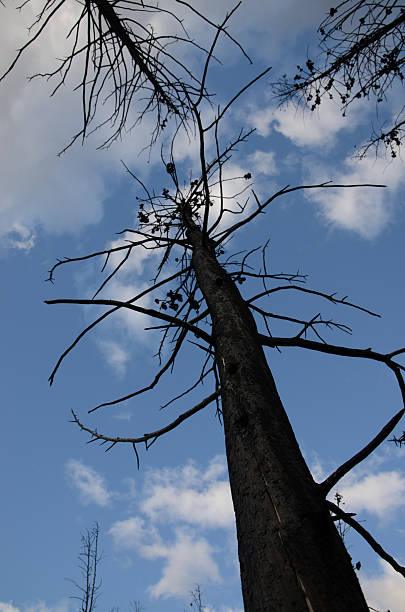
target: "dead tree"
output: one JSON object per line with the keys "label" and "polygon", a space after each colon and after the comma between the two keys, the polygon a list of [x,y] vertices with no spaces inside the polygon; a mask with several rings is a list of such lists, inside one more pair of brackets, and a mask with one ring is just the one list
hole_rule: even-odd
{"label": "dead tree", "polygon": [[390,98],[390,90],[395,85],[402,85],[404,81],[405,11],[405,4],[397,0],[389,0],[382,2],[375,0],[345,0],[330,9],[328,15],[318,28],[320,53],[316,58],[307,58],[305,64],[297,66],[297,73],[293,76],[284,75],[282,79],[274,84],[274,90],[281,103],[295,100],[314,111],[319,107],[324,98],[336,99],[341,105],[344,116],[355,102],[363,98],[375,100],[380,113],[378,119],[379,127],[374,128],[368,141],[360,150],[360,155],[364,155],[371,147],[377,149],[382,142],[387,147],[392,157],[396,157],[405,133],[405,125],[404,106],[398,109],[394,118],[381,116],[381,104]]}
{"label": "dead tree", "polygon": [[[49,378],[51,385],[62,362],[82,338],[103,320],[124,309],[154,319],[162,334],[158,353],[162,360],[149,384],[90,409],[89,413],[139,396],[159,385],[189,340],[203,360],[202,370],[196,370],[195,383],[180,392],[181,397],[211,381],[210,393],[161,429],[137,436],[108,436],[73,412],[73,421],[94,440],[107,445],[108,450],[119,445],[131,445],[139,462],[139,447],[146,448],[214,401],[224,429],[229,475],[236,520],[243,597],[246,612],[292,611],[339,612],[343,610],[368,610],[348,554],[333,522],[341,519],[362,535],[378,554],[405,577],[405,569],[395,562],[359,523],[325,498],[338,481],[371,453],[389,436],[405,412],[405,386],[399,359],[405,348],[380,353],[368,348],[353,348],[328,343],[323,336],[323,328],[348,329],[317,314],[308,320],[271,311],[266,304],[279,291],[314,295],[329,302],[375,314],[338,296],[303,286],[303,275],[280,273],[267,269],[266,245],[232,256],[232,238],[260,220],[272,203],[298,190],[340,188],[370,188],[378,186],[330,184],[287,186],[262,199],[255,192],[249,172],[237,179],[244,184],[231,196],[225,190],[224,170],[236,149],[241,147],[250,133],[241,129],[229,143],[222,130],[223,119],[241,95],[259,79],[267,70],[239,89],[224,106],[214,108],[207,97],[207,78],[219,36],[225,32],[229,14],[216,31],[196,86],[182,88],[181,112],[199,153],[199,167],[190,178],[174,156],[174,147],[161,151],[169,185],[160,192],[148,187],[128,168],[140,189],[137,227],[124,229],[123,244],[78,257],[59,260],[50,271],[49,280],[53,281],[56,268],[75,262],[104,258],[106,274],[93,298],[48,300],[47,304],[76,304],[106,306],[106,311],[85,328],[62,354]],[[403,405],[371,441],[321,483],[315,483],[303,457],[276,388],[264,349],[276,350],[281,347],[293,347],[339,356],[377,361],[391,370],[400,389]],[[127,301],[99,297],[105,286],[140,249],[153,249],[162,255],[150,286]],[[294,327],[291,335],[276,338],[271,332],[273,320],[282,320]],[[139,305],[144,296],[154,297],[154,309]],[[253,258],[261,253],[261,263],[252,268]],[[109,262],[121,254],[121,260],[110,269]],[[167,358],[163,347],[172,348]]]}
{"label": "dead tree", "polygon": [[98,578],[98,566],[101,559],[101,555],[99,551],[99,526],[96,522],[93,528],[87,529],[85,534],[81,538],[81,551],[78,557],[79,561],[79,569],[83,579],[79,582],[70,580],[79,592],[79,595],[70,596],[80,602],[80,612],[94,612],[101,589],[101,579]]}

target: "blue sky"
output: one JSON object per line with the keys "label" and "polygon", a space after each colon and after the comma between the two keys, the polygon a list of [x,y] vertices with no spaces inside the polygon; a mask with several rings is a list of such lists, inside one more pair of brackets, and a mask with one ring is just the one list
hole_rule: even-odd
{"label": "blue sky", "polygon": [[[82,148],[78,143],[59,159],[56,155],[79,126],[80,98],[67,88],[50,100],[48,84],[37,79],[28,84],[24,77],[47,67],[49,59],[61,55],[61,21],[57,22],[46,43],[36,45],[0,89],[2,190],[0,209],[0,263],[3,281],[1,370],[3,378],[2,405],[0,563],[0,612],[74,612],[74,589],[68,578],[80,580],[77,565],[81,534],[98,520],[104,554],[100,569],[103,585],[98,610],[127,609],[131,600],[140,600],[147,611],[180,611],[188,607],[190,589],[201,584],[208,612],[238,612],[242,610],[232,507],[227,479],[222,430],[212,405],[160,440],[147,453],[142,452],[139,472],[131,449],[121,447],[106,453],[69,422],[72,407],[90,425],[114,434],[142,434],[168,422],[202,398],[200,390],[161,411],[159,407],[195,378],[202,357],[189,347],[159,388],[138,399],[87,415],[88,408],[129,392],[154,378],[157,335],[143,330],[151,322],[131,313],[111,319],[88,335],[66,359],[50,390],[46,380],[60,353],[99,311],[98,307],[46,306],[42,300],[63,297],[87,298],[102,279],[100,263],[70,264],[57,271],[55,285],[43,281],[58,257],[75,256],[103,248],[120,238],[114,233],[135,224],[137,187],[122,167],[121,159],[157,192],[167,185],[167,175],[161,170],[159,145],[147,156],[138,154],[147,141],[151,125],[148,121],[106,151],[96,151],[102,135],[91,136]],[[275,201],[265,215],[231,242],[229,252],[252,248],[268,240],[271,271],[308,273],[307,287],[340,295],[383,315],[380,320],[355,310],[286,291],[273,298],[272,311],[308,319],[318,312],[353,327],[353,336],[334,331],[325,336],[332,342],[387,352],[405,345],[403,262],[405,221],[403,160],[369,157],[361,161],[353,158],[353,146],[367,138],[374,115],[373,103],[363,103],[344,119],[331,104],[308,116],[293,107],[277,109],[266,80],[246,94],[224,123],[226,138],[243,126],[257,130],[244,148],[240,147],[229,165],[229,177],[252,173],[256,192],[264,197],[282,186],[331,180],[338,183],[386,183],[387,189],[327,190],[295,193]],[[287,349],[267,352],[279,390],[305,456],[316,478],[323,478],[367,442],[400,407],[400,396],[392,373],[375,364]],[[233,20],[233,31],[256,61],[252,68],[227,44],[218,49],[224,65],[213,68],[210,84],[221,102],[268,64],[273,66],[274,78],[298,64],[313,41],[313,32],[330,3],[317,1],[272,3],[246,0]],[[386,442],[374,455],[338,485],[347,505],[388,551],[404,564],[405,452]],[[367,545],[350,532],[347,542],[354,561],[362,561],[359,577],[371,607],[401,612],[405,595],[403,580],[377,558]],[[156,266],[156,258],[144,252],[138,254],[104,292],[105,297],[123,298],[146,286]],[[35,11],[30,5],[20,18],[13,8],[2,9],[2,61],[5,67]],[[196,166],[196,148],[183,137],[176,149],[176,161],[186,179]],[[206,13],[220,18],[230,6],[227,1],[204,1]],[[200,40],[208,41],[208,30],[186,14],[191,32]],[[290,335],[295,328],[274,322],[272,333]],[[403,92],[398,90],[385,112],[392,113]],[[246,283],[245,296],[253,295],[254,288]],[[230,196],[239,186],[229,183]],[[188,58],[198,70],[196,58]]]}

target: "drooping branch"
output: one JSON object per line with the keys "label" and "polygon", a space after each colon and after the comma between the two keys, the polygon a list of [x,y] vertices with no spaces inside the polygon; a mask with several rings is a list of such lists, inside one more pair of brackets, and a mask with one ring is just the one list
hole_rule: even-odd
{"label": "drooping branch", "polygon": [[393,430],[396,425],[398,424],[405,412],[405,408],[402,408],[381,430],[366,446],[338,468],[328,477],[324,481],[319,484],[322,494],[326,496],[329,492],[337,483],[340,480],[357,465],[361,463],[365,459],[384,441]]}
{"label": "drooping branch", "polygon": [[401,566],[394,558],[385,551],[382,547],[364,527],[353,518],[352,513],[346,513],[334,503],[328,500],[326,502],[328,507],[337,517],[345,522],[361,535],[363,538],[380,557],[391,565],[393,569],[405,577],[405,567]]}
{"label": "drooping branch", "polygon": [[177,427],[184,421],[204,408],[220,396],[220,390],[216,390],[192,408],[181,414],[173,421],[164,427],[138,437],[132,437],[108,436],[100,433],[96,430],[86,427],[79,419],[72,409],[73,421],[83,430],[90,434],[92,438],[89,442],[98,440],[102,443],[111,443],[107,450],[109,450],[117,444],[124,443],[128,443],[134,445],[145,442],[146,450],[161,436]]}

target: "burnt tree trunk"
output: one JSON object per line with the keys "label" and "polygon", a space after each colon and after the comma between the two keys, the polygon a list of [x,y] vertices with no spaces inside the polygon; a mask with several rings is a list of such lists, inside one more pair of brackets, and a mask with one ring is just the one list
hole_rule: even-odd
{"label": "burnt tree trunk", "polygon": [[192,262],[199,286],[209,307],[216,356],[221,382],[222,407],[229,475],[236,520],[240,566],[245,612],[311,611],[318,612],[369,611],[347,552],[330,516],[323,498],[307,467],[280,399],[259,339],[255,321],[234,283],[216,259],[215,250],[188,217],[188,236],[193,246]]}

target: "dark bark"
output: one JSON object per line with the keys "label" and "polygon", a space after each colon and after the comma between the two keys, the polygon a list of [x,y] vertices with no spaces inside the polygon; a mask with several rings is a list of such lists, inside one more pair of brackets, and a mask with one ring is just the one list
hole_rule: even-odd
{"label": "dark bark", "polygon": [[367,611],[367,606],[348,554],[334,525],[318,485],[314,482],[303,458],[279,396],[259,339],[255,321],[236,286],[218,262],[212,245],[205,244],[200,231],[194,226],[188,233],[194,248],[192,261],[198,283],[210,310],[217,363],[221,380],[222,406],[229,474],[236,519],[243,597],[246,612],[274,612],[297,610],[318,612]]}

